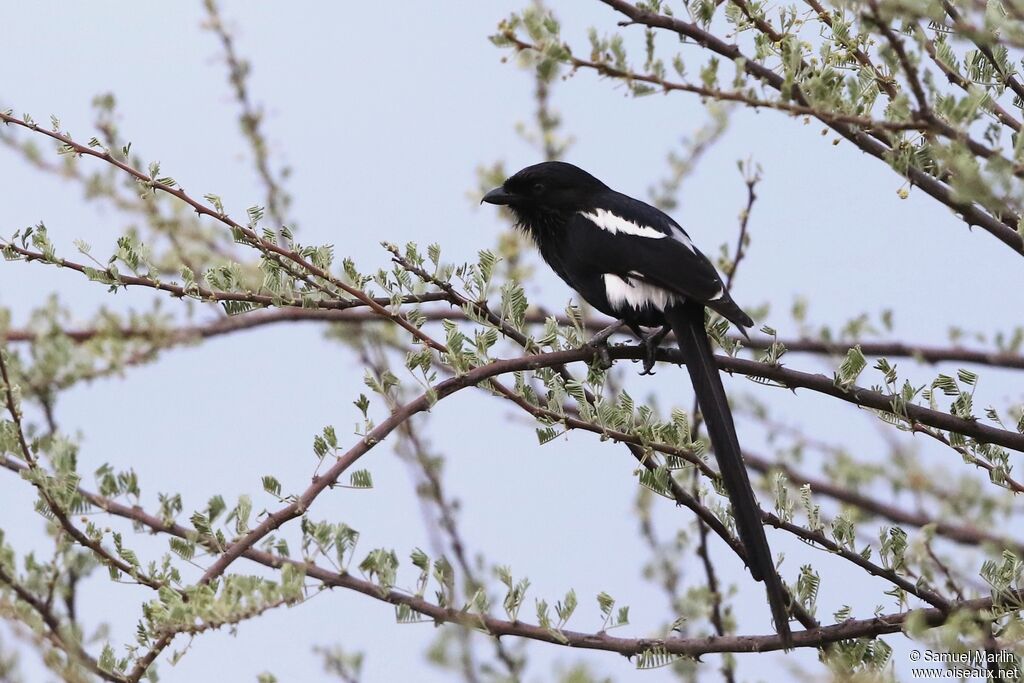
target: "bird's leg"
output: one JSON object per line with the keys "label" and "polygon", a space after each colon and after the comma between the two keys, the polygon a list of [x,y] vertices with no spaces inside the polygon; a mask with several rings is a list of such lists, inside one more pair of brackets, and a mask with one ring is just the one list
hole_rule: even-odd
{"label": "bird's leg", "polygon": [[618,330],[622,326],[627,323],[623,320],[618,320],[597,333],[586,343],[597,350],[597,361],[599,366],[605,369],[609,368],[612,364],[608,350],[608,346],[607,342],[610,336]]}
{"label": "bird's leg", "polygon": [[637,328],[633,328],[634,333],[639,337],[644,350],[643,361],[643,370],[640,375],[654,375],[653,369],[656,363],[656,351],[665,337],[672,328],[665,324],[660,330],[649,335],[645,335]]}

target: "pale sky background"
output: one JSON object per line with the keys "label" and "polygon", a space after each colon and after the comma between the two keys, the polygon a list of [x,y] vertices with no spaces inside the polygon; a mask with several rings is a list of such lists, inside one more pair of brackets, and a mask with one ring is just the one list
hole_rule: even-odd
{"label": "pale sky background", "polygon": [[[253,69],[251,92],[269,111],[264,126],[276,159],[295,168],[289,185],[303,243],[329,242],[367,271],[388,261],[378,241],[441,242],[446,260],[460,261],[493,244],[501,226],[492,207],[479,207],[468,195],[477,165],[502,158],[511,170],[539,160],[513,129],[532,115],[532,76],[508,63],[487,39],[499,20],[521,4],[492,1],[440,3],[225,3],[222,9]],[[810,321],[836,324],[863,312],[894,308],[898,335],[912,341],[942,341],[950,325],[990,332],[1019,324],[1022,278],[1017,256],[983,232],[974,233],[919,191],[900,201],[901,179],[846,143],[833,146],[820,127],[768,112],[742,112],[686,185],[676,217],[709,253],[733,237],[745,193],[735,161],[751,157],[765,169],[751,226],[753,242],[733,294],[746,308],[772,301],[771,323],[784,337],[797,333],[787,311],[799,293],[811,297]],[[277,475],[287,491],[302,490],[312,469],[311,437],[328,423],[350,444],[363,371],[350,353],[322,339],[322,327],[301,325],[237,334],[167,353],[160,362],[69,391],[57,406],[63,430],[81,435],[80,468],[87,474],[104,462],[137,470],[150,508],[158,491],[181,491],[188,511],[202,507],[212,494],[259,493],[263,474]],[[93,135],[90,102],[98,92],[117,93],[123,135],[193,194],[218,193],[237,216],[264,196],[250,168],[214,35],[200,30],[201,3],[66,2],[0,3],[0,104],[45,122],[52,112],[83,142]],[[631,513],[637,487],[627,449],[578,433],[538,448],[532,425],[505,403],[468,391],[438,406],[427,423],[433,445],[448,457],[444,482],[462,502],[461,527],[471,549],[533,582],[522,617],[533,622],[533,597],[556,601],[574,586],[582,604],[569,628],[587,631],[601,627],[594,596],[603,589],[631,608],[631,623],[619,635],[650,635],[672,618],[658,589],[639,575],[646,554]],[[254,681],[259,671],[272,671],[282,681],[328,681],[312,646],[337,644],[367,653],[364,681],[450,681],[422,656],[436,632],[430,624],[396,626],[390,605],[335,590],[295,609],[277,610],[228,634],[204,635],[175,668],[161,658],[162,681]],[[665,154],[706,119],[698,100],[685,96],[628,98],[622,88],[583,72],[554,88],[553,102],[577,142],[567,156],[617,189],[640,197],[666,171]],[[103,254],[124,228],[114,211],[83,202],[79,189],[32,170],[11,152],[0,148],[0,230],[7,234],[43,219],[60,246],[82,237]],[[393,547],[405,563],[413,547],[430,548],[408,472],[386,443],[361,461],[374,474],[375,490],[325,492],[312,516],[345,522],[362,532],[359,548]],[[16,326],[53,291],[84,318],[98,305],[146,307],[150,292],[124,291],[113,297],[78,276],[34,265],[3,263],[0,267],[0,305],[12,308]],[[727,387],[773,402],[783,419],[802,421],[810,434],[845,441],[868,458],[883,452],[879,424],[872,416],[807,393],[778,391],[736,378]],[[858,618],[895,607],[883,584],[781,534],[770,534],[774,550],[788,553],[783,575],[794,582],[800,565],[812,560],[823,576],[818,616],[826,622],[842,603],[856,603]],[[108,622],[115,643],[130,641],[143,591],[111,584],[98,572],[83,591],[80,612],[88,623]],[[581,660],[617,681],[669,681],[669,671],[638,672],[621,656],[530,643],[529,681],[548,680],[553,668]],[[47,546],[29,487],[0,474],[1,526],[20,554]],[[718,543],[713,550],[725,578],[740,582],[740,632],[767,633],[770,627],[762,590]],[[620,18],[600,4],[552,0],[568,39],[585,52],[588,26],[611,32]],[[635,366],[626,371],[630,393],[690,407],[689,384],[683,371],[664,367],[655,378],[638,378]],[[790,680],[782,654],[738,657],[741,679]],[[1022,399],[1006,375],[985,369],[975,405]],[[560,311],[570,296],[564,285],[546,273],[529,286],[532,299]],[[657,520],[663,534],[690,521],[688,513],[659,498]],[[741,440],[754,451],[770,452],[757,426],[740,419]],[[831,373],[830,362],[795,354],[786,360],[793,367]],[[907,672],[907,640],[890,635],[898,671]],[[917,385],[931,380],[936,370],[902,363]],[[158,557],[165,543],[132,538],[145,557]],[[22,663],[31,680],[49,680],[27,652]],[[944,467],[962,468],[950,452],[927,450]],[[695,583],[704,581],[696,556],[681,571]],[[818,671],[814,652],[800,651],[790,660]],[[717,658],[709,657],[704,676],[717,680]],[[256,509],[273,503],[257,494]],[[234,571],[256,571],[241,560]],[[874,537],[879,522],[861,528]]]}

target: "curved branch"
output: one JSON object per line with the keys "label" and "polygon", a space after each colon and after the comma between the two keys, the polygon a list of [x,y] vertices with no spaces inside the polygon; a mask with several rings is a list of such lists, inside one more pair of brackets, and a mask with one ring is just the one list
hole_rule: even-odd
{"label": "curved branch", "polygon": [[939,521],[927,514],[909,511],[881,501],[868,495],[837,485],[827,480],[805,474],[784,463],[771,460],[763,456],[744,451],[743,458],[750,468],[763,474],[778,472],[783,474],[796,485],[808,484],[815,495],[822,495],[898,524],[920,528],[929,525],[934,525],[935,533],[958,543],[969,545],[992,544],[1000,548],[1007,548],[1019,555],[1024,555],[1024,542],[969,525],[962,525]]}
{"label": "curved branch", "polygon": [[[302,309],[304,304],[301,299],[282,299],[278,297],[250,292],[237,292],[211,289],[197,285],[190,288],[149,277],[104,273],[118,285],[140,287],[162,291],[176,298],[192,298],[208,302],[246,302],[262,307],[279,307],[283,310]],[[74,271],[86,276],[90,268],[84,264],[61,258],[51,259],[41,252],[34,251],[4,241],[0,246],[0,251],[8,252],[21,261],[47,263]],[[392,299],[385,297],[370,297],[365,295],[359,299],[321,299],[315,303],[322,310],[342,311],[360,307],[381,308],[392,305]],[[448,300],[442,292],[421,295],[403,297],[402,303],[412,304]],[[99,330],[78,332],[76,341],[85,341],[97,335]],[[230,323],[219,321],[212,325],[220,325],[221,333],[234,331]],[[38,335],[25,332],[12,341],[25,341]],[[200,336],[216,336],[217,332]],[[381,318],[379,312],[373,318]]]}
{"label": "curved branch", "polygon": [[[510,621],[440,606],[417,596],[391,590],[383,593],[377,584],[307,562],[288,558],[248,547],[240,556],[267,567],[279,569],[288,564],[301,568],[305,575],[330,586],[348,589],[393,605],[404,605],[440,623],[454,623],[476,628],[482,627],[491,635],[497,637],[508,635],[566,646],[615,652],[627,656],[637,655],[656,647],[663,648],[670,654],[695,657],[709,653],[750,653],[780,650],[784,647],[778,635],[751,636],[642,638],[616,638],[603,633],[586,633],[571,631],[555,631],[518,621]],[[848,620],[837,624],[798,631],[793,634],[793,646],[818,648],[828,644],[853,638],[868,638],[901,631],[904,623],[913,616],[929,626],[939,626],[947,620],[944,612],[936,608],[927,608],[859,620]],[[81,495],[98,508],[112,515],[133,521],[153,531],[185,539],[194,537],[194,530],[147,512],[140,507],[126,505],[92,492],[80,490]],[[953,610],[984,611],[994,606],[991,597],[950,603]],[[0,457],[0,465],[15,471],[24,466]],[[1007,596],[1007,600],[1024,600],[1024,592]],[[213,550],[217,549],[216,541],[199,538]]]}
{"label": "curved branch", "polygon": [[[269,259],[279,264],[294,275],[293,266],[301,269],[300,277],[318,279],[363,303],[381,317],[391,320],[427,346],[436,350],[444,350],[443,346],[425,335],[412,323],[398,312],[393,312],[357,287],[352,286],[333,276],[329,271],[314,264],[298,252],[278,245],[264,238],[252,227],[240,224],[227,214],[197,200],[173,182],[150,176],[126,162],[111,155],[109,151],[80,144],[67,135],[57,130],[48,130],[33,122],[24,120],[0,110],[0,122],[22,127],[61,142],[64,148],[77,154],[97,158],[116,167],[136,180],[146,188],[168,194],[178,199],[201,216],[208,216],[219,222],[231,231],[233,238],[257,249]],[[8,244],[3,248],[10,249],[13,245]]]}
{"label": "curved branch", "polygon": [[[60,526],[75,542],[91,551],[99,563],[111,567],[156,591],[168,586],[166,582],[148,575],[128,562],[114,555],[98,540],[92,538],[73,524],[64,508],[47,488],[45,479],[33,478],[29,480],[37,490],[41,499]],[[26,439],[15,395],[15,388],[8,371],[7,364],[4,358],[5,350],[0,346],[0,380],[3,384],[4,398],[4,406],[11,417],[19,449],[28,469],[37,473],[39,469],[38,463]]]}
{"label": "curved branch", "polygon": [[[599,0],[628,18],[630,23],[666,30],[695,41],[702,47],[743,66],[745,72],[779,91],[785,86],[785,78],[766,66],[750,58],[735,44],[728,43],[697,25],[678,18],[643,9],[625,0]],[[929,195],[959,213],[968,225],[978,225],[1018,253],[1024,256],[1024,239],[1015,229],[1017,217],[1010,211],[1000,220],[975,204],[959,200],[949,186],[922,170],[910,166],[906,172],[907,178]],[[815,113],[817,118],[862,150],[885,162],[891,148],[860,127],[828,119]],[[792,96],[801,106],[811,106],[798,86],[793,84]]]}
{"label": "curved branch", "polygon": [[[893,407],[901,402],[898,397],[858,386],[853,386],[847,389],[836,386],[832,379],[821,374],[813,374],[746,359],[718,355],[716,359],[721,369],[750,377],[767,379],[791,389],[803,388],[812,390],[858,406],[900,415]],[[954,432],[973,438],[982,443],[995,444],[1024,453],[1024,434],[1001,429],[914,404],[904,404],[905,414],[900,416],[918,423],[946,431]],[[636,347],[614,347],[609,351],[612,358],[642,359],[643,348]],[[679,350],[661,348],[657,354],[658,359],[678,364],[685,364],[685,360]],[[580,356],[573,360],[590,360],[594,352],[589,349],[580,349],[569,353]],[[1024,485],[1019,490],[1024,493]]]}
{"label": "curved branch", "polygon": [[6,572],[0,563],[0,584],[7,585],[17,598],[30,607],[40,618],[49,632],[51,641],[70,659],[79,663],[92,673],[107,681],[114,683],[126,683],[127,679],[115,673],[106,671],[100,667],[96,659],[87,653],[76,638],[68,636],[57,618],[44,602],[16,581],[15,577]]}

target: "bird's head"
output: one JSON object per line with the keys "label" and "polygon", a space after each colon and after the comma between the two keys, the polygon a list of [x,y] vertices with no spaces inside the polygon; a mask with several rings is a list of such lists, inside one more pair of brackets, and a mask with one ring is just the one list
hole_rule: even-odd
{"label": "bird's head", "polygon": [[520,217],[541,212],[569,212],[587,209],[592,205],[593,194],[609,190],[602,182],[585,171],[569,163],[552,161],[540,163],[524,168],[507,179],[502,186],[491,190],[482,198],[482,202],[507,206]]}

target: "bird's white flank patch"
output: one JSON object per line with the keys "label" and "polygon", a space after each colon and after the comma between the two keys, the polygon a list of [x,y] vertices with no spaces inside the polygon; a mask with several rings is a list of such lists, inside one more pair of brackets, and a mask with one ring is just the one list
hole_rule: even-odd
{"label": "bird's white flank patch", "polygon": [[611,274],[604,274],[603,279],[606,291],[606,296],[610,304],[615,308],[627,304],[635,309],[640,310],[648,306],[657,310],[664,310],[679,299],[676,295],[660,287],[646,283],[640,280],[624,278]]}
{"label": "bird's white flank patch", "polygon": [[611,233],[621,233],[655,239],[660,239],[670,236],[651,227],[640,225],[615,214],[605,209],[599,208],[592,212],[579,212],[582,216],[588,219],[600,228]]}

